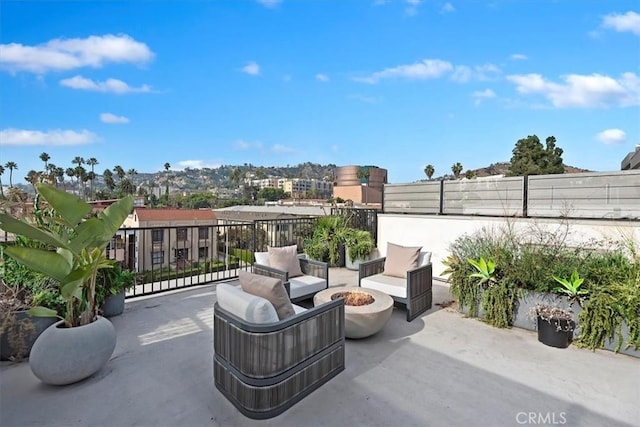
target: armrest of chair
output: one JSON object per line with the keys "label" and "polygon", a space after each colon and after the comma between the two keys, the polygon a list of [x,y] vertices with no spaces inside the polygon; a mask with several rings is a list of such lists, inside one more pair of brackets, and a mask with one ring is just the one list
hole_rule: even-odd
{"label": "armrest of chair", "polygon": [[[248,322],[220,307],[217,301],[214,305],[214,310],[215,316],[222,317],[229,323],[234,325],[244,331],[252,333],[271,333],[286,329],[297,324],[309,323],[310,320],[315,322],[316,317],[335,312],[336,317],[333,319],[337,322],[335,327],[342,330],[344,335],[344,298],[338,298],[336,299],[311,308],[288,318],[273,323],[265,324],[261,324]],[[326,317],[320,321],[328,321]]]}
{"label": "armrest of chair", "polygon": [[254,263],[252,266],[253,273],[262,275],[264,276],[277,278],[281,280],[286,290],[288,295],[290,296],[290,287],[288,277],[288,272],[281,270],[268,266],[262,264]]}
{"label": "armrest of chair", "polygon": [[360,263],[359,268],[359,272],[358,285],[362,279],[373,275],[382,273],[384,270],[384,265],[386,257],[379,258],[363,262]]}
{"label": "armrest of chair", "polygon": [[413,296],[421,294],[428,291],[432,289],[432,265],[430,262],[429,264],[416,268],[407,272],[407,277],[408,293]]}
{"label": "armrest of chair", "polygon": [[299,258],[301,270],[304,274],[322,278],[328,282],[328,274],[329,270],[328,263],[320,261],[313,260],[305,258]]}

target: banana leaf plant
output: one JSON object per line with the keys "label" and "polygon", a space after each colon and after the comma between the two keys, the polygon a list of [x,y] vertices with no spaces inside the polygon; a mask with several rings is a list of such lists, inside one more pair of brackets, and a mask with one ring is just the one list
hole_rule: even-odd
{"label": "banana leaf plant", "polygon": [[[47,275],[59,283],[61,295],[66,304],[65,327],[71,327],[85,325],[95,320],[98,314],[96,303],[96,281],[98,269],[113,268],[114,262],[106,258],[105,250],[108,243],[113,237],[133,208],[133,199],[130,195],[109,206],[96,216],[91,216],[92,206],[73,195],[47,184],[36,184],[37,198],[46,201],[51,211],[49,215],[39,217],[37,221],[22,220],[5,213],[0,213],[0,229],[13,234],[25,236],[45,244],[49,249],[13,246],[6,246],[4,253],[37,272]],[[44,317],[55,316],[59,317],[56,311],[45,307],[35,306],[28,311],[31,315]]]}

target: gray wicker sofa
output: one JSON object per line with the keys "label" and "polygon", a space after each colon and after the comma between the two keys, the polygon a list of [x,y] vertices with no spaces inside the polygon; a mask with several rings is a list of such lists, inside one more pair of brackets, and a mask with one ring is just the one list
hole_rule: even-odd
{"label": "gray wicker sofa", "polygon": [[[258,306],[272,310],[261,302],[257,302],[246,296],[238,294],[245,301],[243,311],[248,312],[257,310],[257,314],[239,316],[222,307],[220,297],[214,308],[214,357],[213,362],[215,386],[245,416],[255,419],[265,419],[278,416],[345,369],[344,299],[338,299],[310,309],[294,306],[296,314],[283,320],[269,321],[265,311]],[[224,283],[217,286],[232,286]]]}

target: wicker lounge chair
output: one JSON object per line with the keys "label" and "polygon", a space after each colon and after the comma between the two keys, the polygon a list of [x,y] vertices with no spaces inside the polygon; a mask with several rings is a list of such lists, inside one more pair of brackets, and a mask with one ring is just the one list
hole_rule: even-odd
{"label": "wicker lounge chair", "polygon": [[394,300],[395,306],[403,306],[407,311],[406,321],[411,321],[432,307],[432,265],[429,261],[429,263],[407,271],[407,278],[392,277],[383,274],[386,257],[384,257],[360,263],[359,272],[358,286],[379,290],[389,294]]}
{"label": "wicker lounge chair", "polygon": [[257,257],[252,269],[254,273],[281,279],[292,302],[298,302],[312,298],[318,292],[328,288],[329,280],[329,268],[327,263],[306,258],[300,256],[298,260],[303,276],[291,277],[287,271],[281,270],[273,267],[265,263],[261,263]]}
{"label": "wicker lounge chair", "polygon": [[[289,318],[271,323],[254,323],[248,322],[224,309],[216,302],[214,308],[214,373],[215,385],[232,404],[247,417],[255,419],[266,419],[279,415],[345,369],[344,299],[338,299],[307,310],[296,307],[297,314]],[[256,304],[251,303],[246,306],[250,308]]]}

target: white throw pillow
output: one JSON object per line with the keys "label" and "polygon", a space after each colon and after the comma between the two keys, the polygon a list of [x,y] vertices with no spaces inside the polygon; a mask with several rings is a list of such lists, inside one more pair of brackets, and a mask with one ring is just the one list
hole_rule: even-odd
{"label": "white throw pillow", "polygon": [[269,253],[267,252],[254,252],[255,262],[256,263],[261,265],[270,266],[269,259]]}

